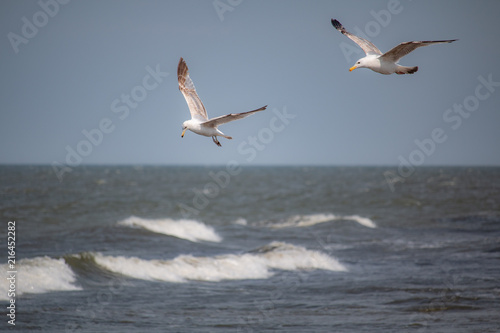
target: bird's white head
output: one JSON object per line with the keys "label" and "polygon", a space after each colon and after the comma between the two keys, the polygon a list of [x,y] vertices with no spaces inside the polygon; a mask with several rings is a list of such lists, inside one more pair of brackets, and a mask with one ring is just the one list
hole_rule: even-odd
{"label": "bird's white head", "polygon": [[357,68],[364,68],[369,67],[368,62],[372,59],[368,59],[366,57],[359,59],[355,64],[355,65],[350,68],[349,71],[352,71]]}
{"label": "bird's white head", "polygon": [[352,71],[357,68],[368,68],[377,71],[376,68],[380,67],[381,63],[379,57],[381,56],[373,54],[370,54],[360,59],[355,63],[355,65],[350,68],[349,71]]}

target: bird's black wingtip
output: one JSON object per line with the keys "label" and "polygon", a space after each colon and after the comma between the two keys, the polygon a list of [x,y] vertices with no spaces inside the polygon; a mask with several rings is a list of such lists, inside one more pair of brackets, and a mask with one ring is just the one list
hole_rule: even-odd
{"label": "bird's black wingtip", "polygon": [[444,43],[451,43],[456,41],[459,39],[453,39],[449,40],[439,40],[435,42]]}
{"label": "bird's black wingtip", "polygon": [[341,23],[337,20],[332,18],[331,21],[332,25],[338,30],[341,30],[343,27]]}

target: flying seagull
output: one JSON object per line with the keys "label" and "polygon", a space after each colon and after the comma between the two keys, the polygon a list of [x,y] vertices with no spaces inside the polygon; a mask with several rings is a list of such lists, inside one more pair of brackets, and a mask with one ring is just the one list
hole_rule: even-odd
{"label": "flying seagull", "polygon": [[348,70],[351,71],[357,68],[368,68],[376,72],[387,75],[392,73],[401,74],[412,74],[418,71],[418,66],[410,67],[402,66],[397,63],[401,58],[420,47],[435,44],[455,42],[457,39],[450,40],[428,41],[417,41],[403,42],[384,54],[372,43],[347,31],[338,20],[331,19],[332,25],[339,31],[360,46],[366,54],[366,56],[358,60],[355,65]]}
{"label": "flying seagull", "polygon": [[218,141],[217,136],[221,136],[227,139],[232,139],[232,137],[224,135],[217,127],[222,124],[244,118],[256,112],[267,109],[267,105],[255,110],[246,112],[233,114],[233,113],[209,119],[208,118],[206,110],[201,100],[197,94],[194,84],[189,75],[188,68],[183,58],[181,56],[178,66],[177,73],[178,77],[179,89],[183,95],[188,105],[192,119],[184,121],[182,128],[183,128],[181,137],[183,137],[188,129],[197,134],[209,137],[211,136],[216,145],[221,146],[220,142]]}

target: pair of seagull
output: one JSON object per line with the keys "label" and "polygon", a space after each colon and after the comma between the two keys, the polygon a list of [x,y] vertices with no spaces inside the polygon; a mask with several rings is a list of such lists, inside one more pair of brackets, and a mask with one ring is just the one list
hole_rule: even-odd
{"label": "pair of seagull", "polygon": [[[187,65],[182,56],[179,62],[177,71],[179,88],[187,103],[191,114],[191,119],[184,122],[182,126],[182,138],[188,130],[203,136],[211,137],[217,146],[222,146],[216,137],[219,136],[229,139],[233,137],[227,136],[218,129],[218,126],[232,121],[244,118],[255,113],[266,109],[267,105],[254,110],[241,113],[233,113],[209,119],[205,108],[201,100],[197,94],[194,84],[190,77]],[[376,72],[387,75],[395,73],[398,74],[413,74],[418,70],[418,66],[411,67],[398,65],[398,62],[401,58],[420,47],[436,44],[446,43],[450,43],[457,40],[421,41],[416,41],[404,42],[391,49],[390,51],[383,53],[371,42],[347,31],[338,20],[332,18],[331,23],[336,29],[361,47],[367,55],[359,60],[348,70],[351,71],[357,68],[368,68]]]}

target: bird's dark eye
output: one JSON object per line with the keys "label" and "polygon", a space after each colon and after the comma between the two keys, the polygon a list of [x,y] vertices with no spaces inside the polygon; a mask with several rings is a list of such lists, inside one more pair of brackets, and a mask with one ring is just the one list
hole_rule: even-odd
{"label": "bird's dark eye", "polygon": [[360,61],[358,61],[357,64],[360,64]]}

